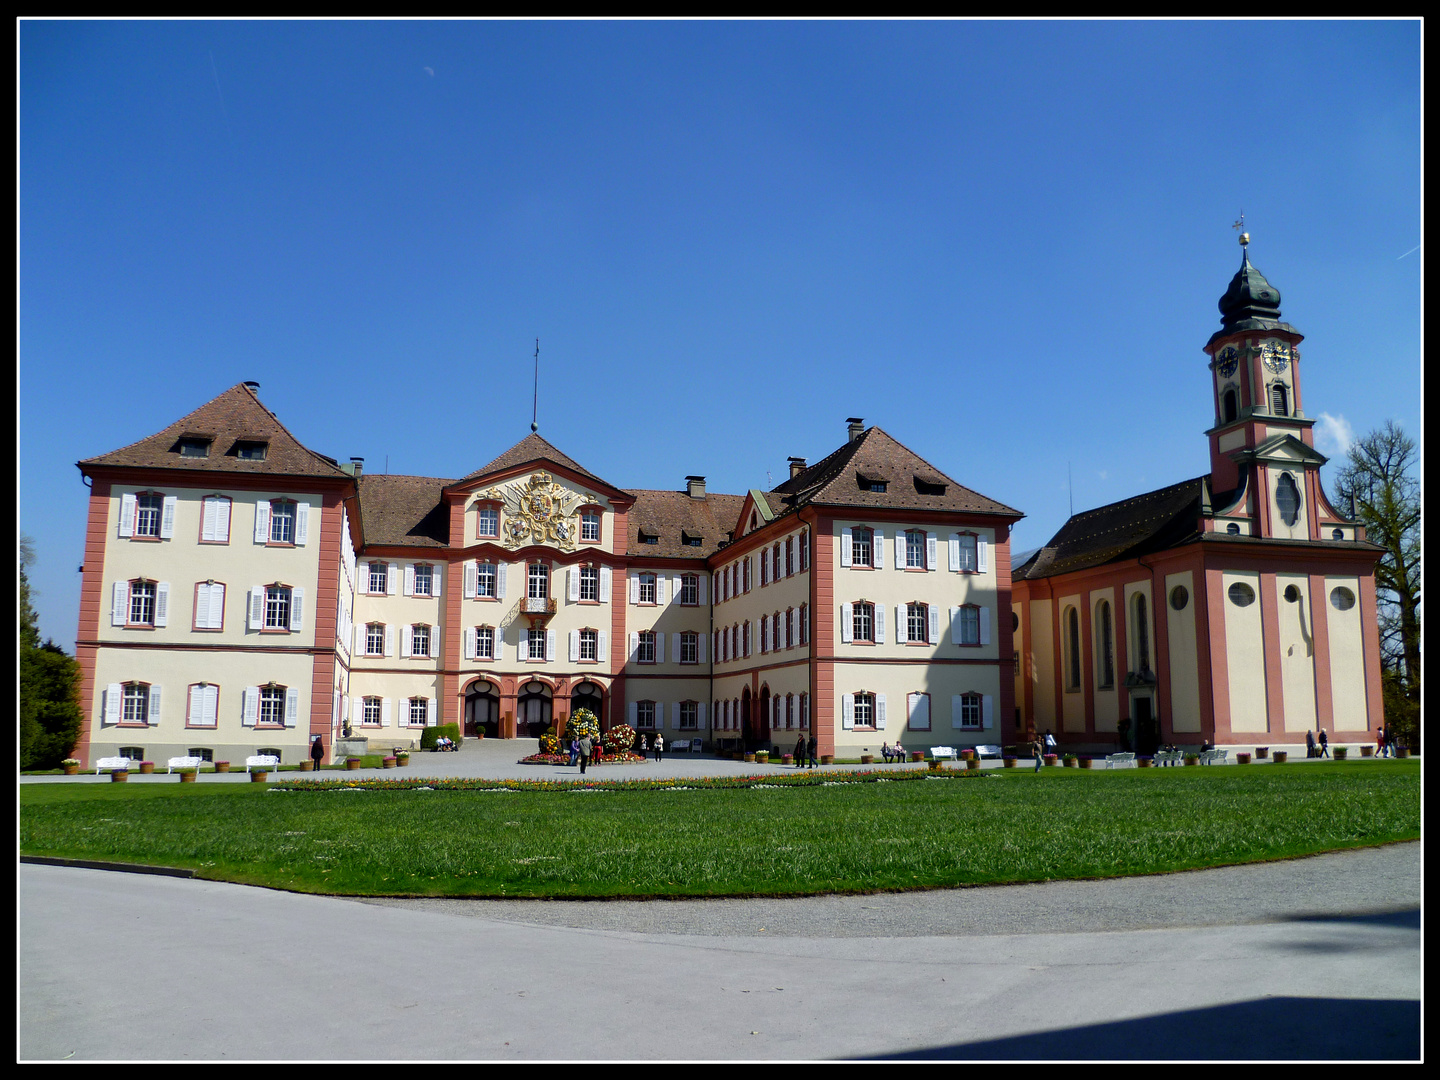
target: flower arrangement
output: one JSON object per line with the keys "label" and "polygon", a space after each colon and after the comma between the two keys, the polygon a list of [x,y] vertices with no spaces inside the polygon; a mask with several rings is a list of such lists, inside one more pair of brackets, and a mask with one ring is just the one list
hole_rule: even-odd
{"label": "flower arrangement", "polygon": [[542,754],[553,755],[561,753],[561,743],[559,738],[552,729],[547,731],[540,739],[540,749]]}
{"label": "flower arrangement", "polygon": [[60,763],[64,766],[78,766],[82,763],[78,759],[66,758]]}
{"label": "flower arrangement", "polygon": [[575,710],[566,723],[564,736],[567,743],[572,739],[580,739],[588,736],[592,741],[600,739],[600,727],[598,719],[593,712],[584,708]]}
{"label": "flower arrangement", "polygon": [[604,742],[607,750],[616,755],[627,753],[633,746],[637,737],[636,731],[627,724],[619,724],[604,735]]}

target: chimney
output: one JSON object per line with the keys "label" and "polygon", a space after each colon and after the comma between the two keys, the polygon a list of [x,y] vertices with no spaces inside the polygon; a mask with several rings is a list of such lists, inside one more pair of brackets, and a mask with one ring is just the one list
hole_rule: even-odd
{"label": "chimney", "polygon": [[853,417],[847,419],[848,431],[848,441],[854,441],[862,435],[864,431],[864,423],[863,418]]}
{"label": "chimney", "polygon": [[701,476],[686,476],[686,489],[687,495],[693,499],[706,499],[706,486],[705,477]]}
{"label": "chimney", "polygon": [[807,467],[806,459],[802,457],[788,457],[789,469],[789,474],[792,479],[804,471]]}
{"label": "chimney", "polygon": [[351,466],[350,472],[357,478],[361,476],[363,472],[363,468],[364,458],[351,456],[350,460]]}
{"label": "chimney", "polygon": [[246,381],[242,384],[253,393],[257,393],[260,387],[260,383],[256,381]]}

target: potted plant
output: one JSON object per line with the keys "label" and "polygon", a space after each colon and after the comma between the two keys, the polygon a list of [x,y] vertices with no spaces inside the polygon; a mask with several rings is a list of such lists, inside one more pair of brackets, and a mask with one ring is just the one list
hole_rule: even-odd
{"label": "potted plant", "polygon": [[79,770],[80,764],[79,760],[71,758],[67,758],[62,761],[62,766],[64,775],[77,775]]}
{"label": "potted plant", "polygon": [[744,761],[748,763],[752,763],[756,761],[756,754],[753,752],[746,752],[744,755]]}
{"label": "potted plant", "polygon": [[1264,746],[1257,746],[1255,750],[1255,756],[1256,760],[1266,760],[1269,756],[1269,748]]}
{"label": "potted plant", "polygon": [[249,772],[250,783],[263,783],[268,781],[268,771],[257,769]]}
{"label": "potted plant", "polygon": [[967,770],[978,770],[981,765],[981,761],[978,755],[972,754],[964,760]]}
{"label": "potted plant", "polygon": [[1063,765],[1067,768],[1073,768],[1078,767],[1078,760],[1075,754],[1071,753],[1066,753],[1063,758]]}
{"label": "potted plant", "polygon": [[961,759],[968,762],[974,755],[974,751],[967,748],[961,750],[960,753]]}
{"label": "potted plant", "polygon": [[1015,768],[1017,765],[1017,758],[1013,756],[1004,756],[1002,760],[1004,768]]}
{"label": "potted plant", "polygon": [[755,758],[756,763],[764,764],[768,764],[769,758],[769,751],[756,751]]}
{"label": "potted plant", "polygon": [[[1273,763],[1278,764],[1286,763],[1288,756],[1288,751],[1277,751],[1273,754],[1272,759]],[[1259,750],[1257,747],[1257,755],[1259,755]]]}
{"label": "potted plant", "polygon": [[195,783],[197,780],[198,770],[191,768],[183,768],[179,770],[179,783]]}
{"label": "potted plant", "polygon": [[910,762],[920,762],[924,760],[924,752],[920,750],[915,750],[910,752]]}
{"label": "potted plant", "polygon": [[1199,762],[1199,754],[1187,753],[1184,756],[1184,766],[1198,766]]}
{"label": "potted plant", "polygon": [[115,769],[110,772],[110,778],[112,783],[128,782],[128,770],[124,769]]}
{"label": "potted plant", "polygon": [[1401,745],[1396,747],[1396,757],[1402,759],[1406,759],[1411,755],[1408,746]]}
{"label": "potted plant", "polygon": [[396,758],[393,756],[387,756],[382,759],[382,764],[383,768],[396,768]]}
{"label": "potted plant", "polygon": [[1043,754],[1043,764],[1046,766],[1056,766],[1059,760],[1058,756],[1055,754]]}
{"label": "potted plant", "polygon": [[404,767],[408,765],[409,755],[407,751],[396,751],[395,760],[397,767]]}
{"label": "potted plant", "polygon": [[791,765],[793,762],[793,754],[789,753],[782,754],[782,763],[785,765]]}
{"label": "potted plant", "polygon": [[1237,752],[1236,757],[1236,764],[1249,764],[1251,761],[1251,754],[1247,752]]}
{"label": "potted plant", "polygon": [[873,754],[861,754],[861,764],[873,764],[874,760]]}
{"label": "potted plant", "polygon": [[1084,756],[1079,759],[1079,766],[1083,769],[1089,769],[1093,767],[1093,759],[1088,756]]}
{"label": "potted plant", "polygon": [[1337,761],[1342,761],[1347,759],[1348,753],[1348,748],[1342,746],[1333,748],[1333,758]]}
{"label": "potted plant", "polygon": [[313,759],[307,758],[301,760],[299,767],[300,771],[304,771],[308,772],[314,770],[314,764]]}
{"label": "potted plant", "polygon": [[1360,751],[1362,757],[1372,757],[1374,753],[1374,747],[1368,744],[1361,746]]}
{"label": "potted plant", "polygon": [[821,765],[829,765],[833,763],[833,755],[821,755]]}
{"label": "potted plant", "polygon": [[141,761],[139,770],[141,774],[153,774],[155,766],[153,762],[149,761]]}
{"label": "potted plant", "polygon": [[1137,768],[1146,768],[1153,767],[1153,757],[1137,756],[1136,761]]}
{"label": "potted plant", "polygon": [[361,758],[352,756],[346,759],[345,766],[348,771],[357,771],[361,766]]}
{"label": "potted plant", "polygon": [[931,758],[928,763],[929,771],[939,771],[942,767],[942,763],[941,759],[935,758]]}
{"label": "potted plant", "polygon": [[230,770],[230,762],[226,761],[216,761],[214,765],[216,773],[228,773]]}

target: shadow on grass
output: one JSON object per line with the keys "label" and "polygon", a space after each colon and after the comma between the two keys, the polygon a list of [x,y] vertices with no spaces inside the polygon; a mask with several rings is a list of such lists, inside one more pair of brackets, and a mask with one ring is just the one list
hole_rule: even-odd
{"label": "shadow on grass", "polygon": [[1351,1059],[1418,1060],[1420,1053],[1420,1005],[1419,1001],[1281,997],[1270,997],[1208,1008],[1187,1010],[1141,1018],[877,1056],[874,1060],[1343,1060]]}

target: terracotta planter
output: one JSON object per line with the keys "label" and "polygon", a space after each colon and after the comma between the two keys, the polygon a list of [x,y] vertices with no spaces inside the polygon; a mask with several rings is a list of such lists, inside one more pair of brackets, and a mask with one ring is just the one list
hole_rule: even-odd
{"label": "terracotta planter", "polygon": [[744,761],[748,763],[754,763],[757,759],[755,753],[746,753],[744,756]]}
{"label": "terracotta planter", "polygon": [[154,763],[149,761],[141,761],[139,770],[141,774],[153,774],[155,767]]}
{"label": "terracotta planter", "polygon": [[228,773],[230,770],[230,763],[227,761],[214,762],[216,773]]}
{"label": "terracotta planter", "polygon": [[874,760],[874,756],[872,755],[866,754],[861,756],[861,764],[873,764]]}
{"label": "terracotta planter", "polygon": [[974,757],[974,752],[968,749],[960,750],[960,759],[967,762]]}
{"label": "terracotta planter", "polygon": [[361,766],[361,759],[354,757],[347,758],[345,765],[348,772],[349,771],[357,771]]}
{"label": "terracotta planter", "polygon": [[386,757],[382,759],[382,767],[387,769],[396,767],[396,758],[392,757]]}
{"label": "terracotta planter", "polygon": [[[1288,751],[1276,751],[1273,756],[1273,762],[1277,764],[1284,763],[1288,760]],[[1257,749],[1257,755],[1260,753]]]}
{"label": "terracotta planter", "polygon": [[1410,755],[1410,751],[1408,747],[1400,747],[1396,749],[1395,757],[1402,759],[1408,759]]}
{"label": "terracotta planter", "polygon": [[128,781],[128,770],[112,770],[109,775],[112,783],[120,783]]}
{"label": "terracotta planter", "polygon": [[1249,764],[1251,761],[1251,754],[1244,752],[1237,752],[1236,757],[1236,764]]}
{"label": "terracotta planter", "polygon": [[833,755],[821,755],[821,765],[828,765],[833,764]]}
{"label": "terracotta planter", "polygon": [[299,767],[301,772],[307,772],[314,771],[314,764],[313,759],[308,759],[308,758],[301,761]]}
{"label": "terracotta planter", "polygon": [[1078,759],[1072,757],[1064,759],[1063,764],[1066,768],[1078,768]]}
{"label": "terracotta planter", "polygon": [[1153,759],[1146,757],[1137,757],[1136,762],[1138,768],[1148,768],[1153,767]]}
{"label": "terracotta planter", "polygon": [[1017,759],[1014,757],[1005,757],[1002,759],[1004,768],[1013,768],[1017,767]]}
{"label": "terracotta planter", "polygon": [[1266,760],[1269,756],[1269,747],[1257,747],[1255,751],[1255,756],[1256,760]]}
{"label": "terracotta planter", "polygon": [[63,766],[64,775],[77,775],[79,771],[79,766]]}
{"label": "terracotta planter", "polygon": [[197,773],[194,771],[182,771],[178,774],[180,783],[195,783],[197,779]]}
{"label": "terracotta planter", "polygon": [[919,762],[924,760],[924,751],[911,751],[910,756],[910,762]]}
{"label": "terracotta planter", "polygon": [[1054,754],[1045,754],[1043,757],[1043,764],[1046,766],[1055,766],[1058,764],[1059,760],[1058,756]]}
{"label": "terracotta planter", "polygon": [[782,763],[786,765],[791,765],[793,762],[793,754],[782,754]]}
{"label": "terracotta planter", "polygon": [[1198,756],[1194,755],[1186,755],[1184,759],[1184,766],[1198,766],[1199,762]]}
{"label": "terracotta planter", "polygon": [[755,755],[755,763],[768,764],[769,758],[769,752],[757,752]]}
{"label": "terracotta planter", "polygon": [[1344,747],[1337,747],[1332,750],[1334,760],[1339,761],[1346,760],[1348,755],[1348,749]]}
{"label": "terracotta planter", "polygon": [[965,760],[966,769],[971,771],[978,770],[981,766],[980,759],[974,756],[971,756]]}
{"label": "terracotta planter", "polygon": [[939,771],[942,767],[942,762],[937,759],[931,759],[928,763],[929,771]]}
{"label": "terracotta planter", "polygon": [[397,767],[403,767],[408,765],[409,758],[409,754],[397,754],[395,757],[395,762]]}
{"label": "terracotta planter", "polygon": [[249,773],[250,782],[255,783],[264,783],[268,781],[268,772],[261,770],[256,770]]}
{"label": "terracotta planter", "polygon": [[1360,748],[1361,757],[1370,757],[1374,756],[1375,747],[1367,745]]}
{"label": "terracotta planter", "polygon": [[1079,759],[1079,766],[1084,769],[1089,769],[1093,767],[1093,760],[1087,757]]}

